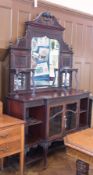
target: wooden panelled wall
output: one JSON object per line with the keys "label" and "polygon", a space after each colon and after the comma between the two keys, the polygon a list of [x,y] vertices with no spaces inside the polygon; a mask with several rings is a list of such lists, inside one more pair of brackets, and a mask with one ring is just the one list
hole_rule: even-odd
{"label": "wooden panelled wall", "polygon": [[[55,15],[61,25],[65,27],[64,38],[65,41],[71,46],[72,46],[74,54],[73,58],[73,62],[74,66],[75,67],[79,69],[78,77],[79,81],[79,88],[81,89],[90,90],[93,94],[93,41],[93,16],[88,16],[90,15],[80,13],[62,8],[61,7],[48,4],[44,1],[39,1],[38,7],[36,8],[33,7],[33,4],[31,0],[0,0],[0,59],[2,59],[2,54],[5,49],[9,46],[9,41],[11,41],[15,42],[17,38],[23,36],[25,30],[24,29],[24,22],[28,20],[32,20],[37,15],[41,12],[45,11],[49,11],[54,15]],[[2,73],[2,66],[3,62],[0,62],[0,81],[3,76]],[[0,82],[0,84],[0,97],[2,93],[1,84]]]}

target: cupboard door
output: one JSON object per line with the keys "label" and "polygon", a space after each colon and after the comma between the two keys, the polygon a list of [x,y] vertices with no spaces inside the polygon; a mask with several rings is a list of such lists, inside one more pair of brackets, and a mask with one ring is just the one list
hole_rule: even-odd
{"label": "cupboard door", "polygon": [[79,122],[79,128],[88,127],[88,117],[89,103],[89,99],[87,98],[84,98],[80,99],[80,109]]}
{"label": "cupboard door", "polygon": [[61,134],[62,132],[62,122],[63,110],[63,106],[61,105],[57,106],[51,106],[49,112],[49,137],[50,137]]}
{"label": "cupboard door", "polygon": [[64,128],[65,126],[65,131],[68,132],[75,130],[76,130],[77,126],[77,102],[72,102],[74,103],[70,103],[66,104],[65,109],[65,114],[64,118],[65,122],[64,121],[65,125]]}

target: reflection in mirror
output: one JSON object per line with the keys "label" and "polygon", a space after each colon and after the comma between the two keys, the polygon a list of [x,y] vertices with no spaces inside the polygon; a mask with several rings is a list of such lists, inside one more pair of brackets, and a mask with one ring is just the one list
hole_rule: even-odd
{"label": "reflection in mirror", "polygon": [[14,76],[14,91],[21,90],[25,90],[26,88],[26,77],[24,73],[16,73]]}
{"label": "reflection in mirror", "polygon": [[62,86],[65,87],[69,87],[70,85],[70,73],[66,72],[68,73],[63,73],[62,78]]}
{"label": "reflection in mirror", "polygon": [[49,38],[45,36],[43,37],[33,37],[31,43],[31,69],[35,69],[34,77],[35,85],[36,86],[48,86],[53,85],[57,86],[58,85],[57,78],[58,75],[56,75],[56,78],[55,83],[53,83],[55,78],[55,69],[58,69],[59,50],[59,45],[58,41],[53,39],[49,39]]}

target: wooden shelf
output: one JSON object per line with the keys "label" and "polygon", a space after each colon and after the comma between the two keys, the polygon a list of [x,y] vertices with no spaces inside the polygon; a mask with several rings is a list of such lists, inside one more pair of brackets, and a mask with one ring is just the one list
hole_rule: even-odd
{"label": "wooden shelf", "polygon": [[88,111],[86,110],[82,110],[84,109],[80,110],[80,115],[82,113],[86,113]]}
{"label": "wooden shelf", "polygon": [[10,68],[10,71],[14,73],[18,72],[19,73],[27,73],[33,71],[35,69],[27,68]]}
{"label": "wooden shelf", "polygon": [[32,126],[44,123],[40,120],[38,120],[34,118],[29,118],[28,120],[27,118],[26,126]]}
{"label": "wooden shelf", "polygon": [[25,142],[26,144],[25,148],[26,147],[32,148],[30,147],[35,146],[42,142],[41,138],[37,137],[35,137],[28,135],[30,136],[27,136],[25,140],[27,141]]}
{"label": "wooden shelf", "polygon": [[32,148],[28,151],[30,152],[27,152],[26,157],[25,161],[26,159],[26,163],[27,165],[33,163],[42,159],[43,159],[43,151],[42,147],[38,146],[36,148]]}
{"label": "wooden shelf", "polygon": [[32,157],[27,157],[26,159],[26,163],[25,161],[26,165],[28,165],[38,161],[43,159],[43,156],[34,156]]}

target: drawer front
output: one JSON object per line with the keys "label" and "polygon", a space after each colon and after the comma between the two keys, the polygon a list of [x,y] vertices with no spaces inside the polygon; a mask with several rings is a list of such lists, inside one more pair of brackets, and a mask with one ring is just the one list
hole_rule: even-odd
{"label": "drawer front", "polygon": [[15,141],[7,143],[5,143],[1,145],[0,146],[0,158],[12,155],[13,154],[17,153],[21,151],[21,140],[15,140]]}
{"label": "drawer front", "polygon": [[3,104],[0,100],[0,114],[4,113],[3,112]]}
{"label": "drawer front", "polygon": [[6,129],[2,130],[0,130],[0,145],[3,143],[9,142],[9,139],[11,141],[12,140],[16,138],[16,139],[21,138],[21,126],[16,126],[14,127],[10,127]]}

